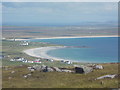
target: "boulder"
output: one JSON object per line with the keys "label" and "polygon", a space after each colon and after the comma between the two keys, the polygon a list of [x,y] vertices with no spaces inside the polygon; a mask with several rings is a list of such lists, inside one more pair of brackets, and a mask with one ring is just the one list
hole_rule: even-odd
{"label": "boulder", "polygon": [[28,67],[27,66],[28,70],[32,69],[32,67]]}
{"label": "boulder", "polygon": [[27,76],[31,76],[33,74],[27,74]]}
{"label": "boulder", "polygon": [[86,66],[82,67],[75,67],[75,73],[80,73],[81,74],[85,73],[89,73],[93,71],[93,69],[89,67],[84,67]]}
{"label": "boulder", "polygon": [[55,71],[51,68],[47,68],[47,72],[52,72]]}
{"label": "boulder", "polygon": [[97,65],[93,66],[93,69],[103,69],[103,66],[101,65]]}
{"label": "boulder", "polygon": [[41,70],[45,70],[47,66],[43,65],[41,66]]}
{"label": "boulder", "polygon": [[22,77],[27,78],[28,78],[28,75],[25,75]]}
{"label": "boulder", "polygon": [[75,67],[75,73],[84,73],[84,69],[81,67]]}
{"label": "boulder", "polygon": [[96,78],[99,79],[110,78],[111,78],[111,79],[116,77],[118,75],[116,74],[112,75],[106,75]]}
{"label": "boulder", "polygon": [[8,77],[9,80],[13,78],[12,77]]}
{"label": "boulder", "polygon": [[15,71],[11,71],[12,74],[16,72]]}
{"label": "boulder", "polygon": [[84,73],[88,73],[93,72],[93,68],[89,67],[83,67],[84,71]]}
{"label": "boulder", "polygon": [[58,72],[62,72],[62,70],[57,67],[51,67],[55,70],[54,71]]}
{"label": "boulder", "polygon": [[73,71],[69,70],[62,70],[62,72],[70,72],[71,73]]}
{"label": "boulder", "polygon": [[35,66],[31,67],[38,71],[41,71],[41,66],[39,65],[33,65]]}
{"label": "boulder", "polygon": [[42,69],[43,72],[48,72],[48,66],[44,67]]}
{"label": "boulder", "polygon": [[31,68],[30,71],[33,72],[36,70],[33,68]]}

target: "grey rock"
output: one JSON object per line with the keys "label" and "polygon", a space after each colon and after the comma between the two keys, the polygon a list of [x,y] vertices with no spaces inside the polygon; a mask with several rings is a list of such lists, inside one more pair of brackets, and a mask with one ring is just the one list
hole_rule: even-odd
{"label": "grey rock", "polygon": [[70,72],[71,73],[73,71],[69,70],[62,70],[62,72]]}
{"label": "grey rock", "polygon": [[55,71],[51,68],[47,68],[47,72],[52,72]]}
{"label": "grey rock", "polygon": [[90,67],[82,66],[84,67],[75,67],[75,72],[78,73],[82,73],[80,74],[86,73],[84,74],[92,72],[94,70]]}
{"label": "grey rock", "polygon": [[12,74],[16,72],[15,71],[11,71]]}
{"label": "grey rock", "polygon": [[93,69],[103,69],[103,66],[101,65],[97,65],[93,66]]}
{"label": "grey rock", "polygon": [[110,78],[112,79],[116,77],[118,75],[116,74],[112,75],[106,75],[96,78],[99,79]]}
{"label": "grey rock", "polygon": [[62,70],[57,67],[52,67],[55,71],[60,72],[62,72]]}
{"label": "grey rock", "polygon": [[34,69],[28,69],[32,72],[34,72],[36,70]]}

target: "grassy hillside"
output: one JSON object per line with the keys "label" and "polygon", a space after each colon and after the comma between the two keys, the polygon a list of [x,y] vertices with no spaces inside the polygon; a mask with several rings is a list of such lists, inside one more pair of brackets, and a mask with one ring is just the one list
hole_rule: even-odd
{"label": "grassy hillside", "polygon": [[[33,75],[27,78],[25,78],[22,76],[31,72],[27,70],[27,66],[17,67],[19,66],[13,67],[7,67],[11,70],[7,70],[3,69],[3,87],[6,88],[118,88],[118,78],[111,79],[107,78],[109,79],[94,80],[98,77],[103,76],[101,75],[112,74],[117,74],[118,72],[118,64],[103,64],[104,68],[103,70],[94,70],[93,72],[86,74],[77,74],[73,73],[57,72],[40,72],[36,71],[33,73],[31,74]],[[12,74],[11,71],[15,71],[16,72]]]}

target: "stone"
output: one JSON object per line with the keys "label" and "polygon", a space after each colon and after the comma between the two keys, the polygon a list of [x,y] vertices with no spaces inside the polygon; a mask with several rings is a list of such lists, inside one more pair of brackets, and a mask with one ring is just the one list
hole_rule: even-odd
{"label": "stone", "polygon": [[11,71],[12,74],[16,72],[15,71]]}
{"label": "stone", "polygon": [[60,72],[62,72],[62,70],[57,67],[52,67],[55,71]]}
{"label": "stone", "polygon": [[103,66],[101,65],[96,65],[92,68],[97,69],[103,69]]}
{"label": "stone", "polygon": [[52,72],[55,71],[51,68],[47,68],[47,72]]}
{"label": "stone", "polygon": [[69,70],[62,70],[62,72],[70,72],[71,73],[73,71]]}
{"label": "stone", "polygon": [[75,67],[75,72],[78,73],[82,73],[80,74],[86,73],[84,74],[92,72],[94,70],[90,67],[83,66],[85,67]]}
{"label": "stone", "polygon": [[25,75],[22,77],[27,78],[28,78],[28,75]]}

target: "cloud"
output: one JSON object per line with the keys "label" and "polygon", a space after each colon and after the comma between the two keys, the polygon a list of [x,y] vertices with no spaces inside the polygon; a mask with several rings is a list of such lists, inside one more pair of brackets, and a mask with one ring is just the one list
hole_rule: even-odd
{"label": "cloud", "polygon": [[109,4],[105,4],[104,9],[108,11],[111,11],[118,10],[118,3],[111,3]]}
{"label": "cloud", "polygon": [[6,21],[8,20],[12,22],[13,20],[17,22],[21,21],[21,22],[26,20],[30,22],[42,22],[54,22],[52,21],[59,22],[72,22],[89,21],[109,21],[116,20],[117,18],[117,6],[116,8],[117,3],[103,3],[105,2],[99,3],[98,2],[92,3],[88,2],[83,3],[83,2],[78,3],[78,2],[73,3],[68,2],[70,3],[58,2],[60,3],[52,2],[40,2],[34,3],[20,2],[4,2],[3,5],[3,14],[5,19],[6,17]]}
{"label": "cloud", "polygon": [[90,14],[95,13],[105,13],[111,11],[117,11],[117,3],[89,3],[91,2],[87,3],[61,3],[63,2],[59,3],[46,3],[42,2],[36,3],[29,3],[18,2],[14,3],[3,3],[3,9],[6,13],[7,12],[15,13],[19,11],[20,13],[23,12],[25,13],[30,12],[33,14],[36,13],[56,13],[54,14],[58,13],[63,14],[61,13],[66,14],[64,13],[68,14],[67,13],[69,14],[72,13],[70,14],[75,13],[84,14],[84,13],[88,14],[92,13]]}

